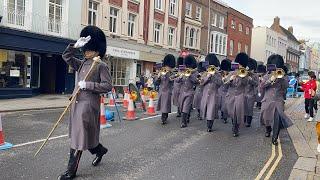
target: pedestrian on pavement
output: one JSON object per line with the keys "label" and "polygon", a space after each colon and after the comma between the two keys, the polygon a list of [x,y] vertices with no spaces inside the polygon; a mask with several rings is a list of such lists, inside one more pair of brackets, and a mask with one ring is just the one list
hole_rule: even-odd
{"label": "pedestrian on pavement", "polygon": [[252,122],[253,116],[253,112],[254,106],[256,99],[256,97],[258,94],[259,77],[255,72],[257,68],[257,61],[253,59],[249,58],[248,65],[248,83],[245,89],[246,105],[245,113],[245,117],[246,127],[250,127]]}
{"label": "pedestrian on pavement", "polygon": [[[106,37],[102,30],[95,26],[87,26],[81,31],[80,38],[75,44],[69,44],[62,56],[66,63],[78,71],[78,83],[72,96],[76,96],[71,108],[69,121],[69,136],[71,139],[71,145],[68,165],[67,167],[67,171],[59,176],[58,179],[63,180],[67,180],[75,178],[81,156],[83,151],[89,150],[91,154],[96,155],[92,163],[93,166],[97,166],[100,162],[103,156],[107,153],[108,149],[101,145],[99,141],[100,127],[100,122],[99,118],[100,114],[100,94],[109,92],[112,88],[110,72],[106,64],[99,62],[89,75],[85,82],[84,79],[94,61],[92,59],[100,55],[101,59],[105,59],[106,47]],[[84,60],[82,61],[76,58],[75,54],[80,47],[84,56]],[[81,88],[78,94],[74,94],[77,88]]]}
{"label": "pedestrian on pavement", "polygon": [[[265,137],[270,137],[271,131],[273,131],[272,140],[272,144],[279,145],[277,140],[279,135],[280,128],[286,128],[292,125],[291,120],[285,115],[284,110],[284,97],[286,90],[289,86],[288,78],[284,73],[281,75],[276,74],[275,71],[271,71],[264,76],[262,81],[261,86],[265,92],[264,99],[263,97],[262,104],[260,120],[262,125],[265,125],[266,129]],[[267,63],[269,65],[275,65],[278,72],[283,70],[284,64],[283,56],[275,54],[277,55],[272,55],[268,58]]]}
{"label": "pedestrian on pavement", "polygon": [[194,87],[198,82],[198,73],[193,69],[197,68],[197,64],[196,60],[193,55],[189,55],[185,57],[184,62],[186,69],[181,77],[178,78],[178,82],[182,84],[179,99],[179,104],[180,112],[182,113],[182,117],[181,128],[185,128],[190,121],[190,114],[192,107],[193,100],[194,94]]}
{"label": "pedestrian on pavement", "polygon": [[301,83],[301,87],[304,92],[305,104],[305,113],[306,111],[305,118],[308,119],[308,123],[309,122],[313,121],[314,113],[314,108],[315,102],[314,97],[316,93],[317,88],[316,79],[315,73],[313,71],[309,71],[308,73],[309,79],[306,83]]}
{"label": "pedestrian on pavement", "polygon": [[231,60],[227,59],[225,59],[221,61],[221,74],[223,83],[220,87],[218,91],[219,91],[219,109],[221,112],[221,118],[225,124],[227,123],[228,113],[227,114],[226,99],[227,101],[226,96],[228,91],[229,85],[224,83],[228,78],[231,70]]}
{"label": "pedestrian on pavement", "polygon": [[199,101],[199,104],[201,108],[201,118],[207,120],[207,132],[212,132],[212,127],[215,119],[219,118],[218,112],[219,106],[219,92],[218,90],[222,84],[222,77],[220,73],[218,72],[220,65],[220,63],[218,59],[215,54],[211,53],[206,56],[206,61],[209,62],[209,65],[206,72],[202,75],[200,82],[200,86],[204,87],[203,88],[203,97],[202,95],[201,104]]}
{"label": "pedestrian on pavement", "polygon": [[172,93],[173,83],[173,79],[171,79],[172,74],[172,70],[175,66],[175,57],[171,54],[167,54],[169,55],[166,55],[163,61],[163,66],[160,71],[156,79],[160,84],[160,88],[158,97],[157,110],[161,112],[162,113],[161,117],[161,121],[163,125],[167,124],[168,114],[171,113],[171,103]]}
{"label": "pedestrian on pavement", "polygon": [[240,53],[236,56],[235,63],[238,63],[239,69],[238,69],[231,73],[226,83],[229,86],[227,95],[226,96],[227,101],[226,102],[227,104],[228,114],[232,121],[233,127],[232,125],[233,136],[238,138],[239,134],[239,127],[243,125],[244,123],[246,105],[245,90],[249,80],[249,76],[243,76],[243,74],[241,74],[240,69],[244,71],[247,66],[249,58],[247,54],[245,53]]}
{"label": "pedestrian on pavement", "polygon": [[[203,85],[201,85],[200,83],[196,85],[196,87],[193,103],[193,108],[196,109],[197,113],[197,116],[198,120],[202,120],[202,118],[200,114],[201,101],[203,94]],[[197,70],[199,75],[199,79],[202,73],[203,74],[206,70],[204,66],[203,68],[203,62],[199,62],[201,63],[198,63],[198,67]]]}
{"label": "pedestrian on pavement", "polygon": [[261,84],[263,77],[266,73],[266,66],[264,65],[258,65],[257,69],[257,73],[259,77],[258,93],[257,98],[257,105],[256,105],[258,109],[261,109],[262,103],[263,102],[261,102],[264,96],[264,90],[261,86]]}
{"label": "pedestrian on pavement", "polygon": [[[181,112],[179,106],[179,99],[182,82],[181,82],[177,76],[174,80],[173,89],[173,93],[172,98],[173,106],[174,104],[177,108],[177,117],[181,117]],[[175,67],[180,68],[178,67],[184,64],[184,59],[183,57],[179,57],[177,60],[177,66]],[[178,75],[181,76],[181,71],[183,70],[178,69]]]}

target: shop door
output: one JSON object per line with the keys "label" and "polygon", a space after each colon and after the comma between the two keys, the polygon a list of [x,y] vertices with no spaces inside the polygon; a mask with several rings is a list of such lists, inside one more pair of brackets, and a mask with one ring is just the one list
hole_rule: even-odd
{"label": "shop door", "polygon": [[56,60],[55,58],[56,64],[56,70],[55,87],[55,93],[60,94],[66,93],[65,92],[65,83],[67,71],[67,65],[63,60],[61,56],[56,56]]}
{"label": "shop door", "polygon": [[40,81],[41,83],[40,87],[41,93],[46,94],[54,94],[55,92],[55,87],[56,69],[56,62],[54,56],[49,57],[47,56],[42,56],[41,59]]}

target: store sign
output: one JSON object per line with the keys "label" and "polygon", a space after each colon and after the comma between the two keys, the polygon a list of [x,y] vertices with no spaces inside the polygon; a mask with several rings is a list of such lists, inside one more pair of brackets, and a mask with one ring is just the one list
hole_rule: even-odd
{"label": "store sign", "polygon": [[108,46],[107,49],[107,55],[110,56],[118,57],[122,58],[133,59],[139,59],[140,57],[139,51],[130,50],[121,48],[114,47]]}

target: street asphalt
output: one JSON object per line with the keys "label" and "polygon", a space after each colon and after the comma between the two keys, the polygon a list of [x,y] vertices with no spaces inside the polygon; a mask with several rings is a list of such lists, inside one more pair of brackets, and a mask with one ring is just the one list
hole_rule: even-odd
{"label": "street asphalt", "polygon": [[[255,179],[271,155],[271,139],[264,137],[264,128],[260,126],[258,119],[258,111],[255,112],[254,122],[251,128],[241,128],[239,137],[233,138],[231,130],[231,123],[223,124],[221,120],[215,120],[213,133],[206,133],[206,122],[197,120],[193,111],[191,122],[187,128],[181,130],[179,120],[174,113],[169,116],[169,124],[164,126],[160,124],[160,117],[132,121],[112,122],[113,127],[101,130],[101,143],[110,149],[98,167],[91,166],[91,162],[94,157],[88,152],[84,152],[79,166],[77,179],[105,179],[120,180],[124,179],[155,180],[166,180],[170,179],[185,180],[235,180],[246,180]],[[50,179],[56,179],[58,175],[66,170],[70,142],[68,138],[63,136],[57,139],[51,140],[35,159],[33,155],[41,143],[31,143],[37,140],[44,139],[63,109],[54,110],[29,111],[6,114],[2,118],[4,131],[7,141],[16,145],[32,142],[27,144],[4,151],[0,151],[0,180],[23,179],[37,180]],[[280,135],[283,157],[270,179],[287,180],[292,168],[297,159],[296,153],[286,130],[282,130]],[[68,122],[66,118],[52,137],[68,134]],[[145,117],[140,110],[138,116]],[[122,117],[124,112],[120,111]]]}

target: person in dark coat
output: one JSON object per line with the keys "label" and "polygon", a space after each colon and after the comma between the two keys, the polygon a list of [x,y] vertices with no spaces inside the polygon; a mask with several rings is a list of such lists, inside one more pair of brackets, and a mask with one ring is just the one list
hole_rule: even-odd
{"label": "person in dark coat", "polygon": [[183,75],[183,76],[178,78],[178,82],[182,82],[181,89],[179,99],[179,106],[180,110],[182,113],[182,119],[181,128],[183,128],[187,127],[187,123],[189,122],[189,117],[192,106],[194,94],[194,87],[198,82],[198,74],[196,70],[195,69],[197,68],[197,64],[196,59],[191,55],[187,55],[184,60],[184,64],[186,67],[186,69]]}
{"label": "person in dark coat", "polygon": [[[221,112],[221,118],[226,125],[227,122],[228,115],[227,111],[226,102],[226,97],[228,90],[228,85],[224,83],[220,86],[219,90],[219,109]],[[227,59],[225,59],[221,61],[221,72],[222,80],[226,80],[231,70],[231,60]]]}
{"label": "person in dark coat", "polygon": [[162,70],[166,69],[166,73],[161,73],[161,70],[159,74],[155,79],[160,85],[158,100],[157,107],[157,111],[159,111],[162,113],[161,117],[162,125],[167,124],[168,115],[171,111],[171,101],[172,95],[173,81],[171,78],[172,74],[172,70],[175,66],[175,58],[173,55],[169,54],[167,55],[166,55],[163,61],[163,65]]}
{"label": "person in dark coat", "polygon": [[[199,84],[197,84],[194,97],[193,104],[193,108],[195,108],[197,110],[198,114],[197,116],[198,120],[202,120],[200,113],[201,101],[203,93],[203,84],[202,86],[199,82]],[[205,72],[206,68],[205,70],[204,64],[205,63],[201,62],[199,63],[198,64],[198,69],[197,67],[198,74],[199,79],[201,75],[201,74]]]}
{"label": "person in dark coat", "polygon": [[[83,151],[87,150],[96,155],[92,163],[93,166],[97,166],[100,162],[103,156],[107,153],[108,149],[104,147],[99,143],[100,123],[100,94],[109,92],[112,88],[110,72],[106,64],[104,63],[99,63],[93,69],[85,82],[84,79],[90,68],[93,63],[93,58],[100,56],[102,60],[105,58],[106,48],[106,40],[105,35],[102,30],[94,26],[87,26],[81,31],[80,38],[75,44],[70,44],[66,49],[62,56],[66,63],[78,72],[77,86],[71,96],[76,96],[71,106],[69,122],[69,135],[71,139],[71,146],[68,166],[67,171],[57,178],[61,180],[71,179],[75,178],[79,162]],[[76,52],[80,47],[85,56],[83,62],[75,57]],[[76,89],[80,89],[79,93],[75,94]]]}
{"label": "person in dark coat", "polygon": [[[234,72],[230,73],[230,78],[225,82],[228,86],[228,92],[226,96],[227,102],[226,100],[229,118],[230,117],[232,120],[233,128],[232,126],[233,136],[236,137],[239,135],[239,127],[244,124],[245,111],[246,107],[245,89],[248,83],[248,76],[242,77],[241,78],[239,74],[239,70],[235,70]],[[235,62],[238,63],[240,68],[246,68],[248,63],[249,58],[247,54],[243,53],[239,53],[236,57]]]}
{"label": "person in dark coat", "polygon": [[[182,82],[177,78],[175,78],[174,81],[173,88],[173,92],[172,97],[173,105],[177,106],[177,117],[181,117],[181,112],[179,106],[179,99],[181,87]],[[184,59],[183,57],[179,57],[177,60],[177,64],[176,68],[178,68],[180,67],[179,66],[184,64]],[[181,71],[178,69],[179,73]]]}
{"label": "person in dark coat", "polygon": [[254,106],[258,92],[259,78],[257,74],[255,72],[257,68],[257,64],[256,60],[249,58],[248,65],[248,83],[245,89],[246,103],[245,117],[246,127],[250,127],[253,117],[253,112]]}
{"label": "person in dark coat", "polygon": [[[203,95],[201,101],[201,110],[202,118],[207,120],[207,132],[212,132],[212,128],[214,120],[219,117],[218,115],[219,95],[218,90],[222,84],[222,77],[220,73],[218,72],[220,65],[220,63],[215,54],[208,54],[206,57],[206,61],[209,62],[209,66],[206,73],[201,77],[201,80],[200,85],[203,86]],[[208,69],[214,67],[216,70],[212,72],[208,71]]]}
{"label": "person in dark coat", "polygon": [[257,74],[259,77],[258,93],[256,100],[257,102],[256,107],[259,109],[261,109],[261,102],[264,96],[264,92],[263,90],[265,89],[261,88],[261,84],[263,77],[266,73],[266,66],[261,64],[262,65],[258,65],[257,68]]}
{"label": "person in dark coat", "polygon": [[[271,130],[273,131],[272,140],[273,145],[278,145],[277,139],[281,128],[286,128],[292,125],[291,120],[285,115],[284,110],[284,95],[286,92],[286,90],[289,86],[288,78],[285,74],[281,79],[276,77],[273,72],[268,72],[263,78],[261,85],[265,92],[264,99],[263,97],[262,104],[260,120],[262,124],[266,126],[266,132],[265,136],[270,137]],[[271,55],[268,59],[267,64],[275,64],[278,70],[284,68],[284,61],[281,55]]]}

